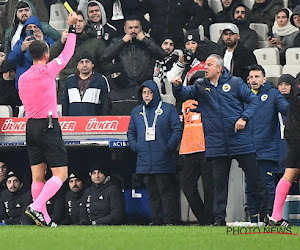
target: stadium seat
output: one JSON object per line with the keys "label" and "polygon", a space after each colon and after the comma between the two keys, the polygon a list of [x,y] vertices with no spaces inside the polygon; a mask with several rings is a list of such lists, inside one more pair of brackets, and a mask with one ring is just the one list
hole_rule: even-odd
{"label": "stadium seat", "polygon": [[58,116],[61,117],[62,115],[62,105],[60,104],[57,105]]}
{"label": "stadium seat", "polygon": [[290,48],[286,50],[286,64],[289,65],[298,65],[300,70],[300,48]]}
{"label": "stadium seat", "polygon": [[280,63],[279,52],[277,48],[261,48],[253,51],[254,54],[257,60],[257,63],[261,65],[279,65]]}
{"label": "stadium seat", "polygon": [[285,74],[289,74],[293,76],[293,77],[297,77],[296,76],[300,71],[300,66],[298,65],[287,65],[287,64],[283,66],[283,68],[282,73]]}
{"label": "stadium seat", "polygon": [[267,78],[275,77],[279,77],[282,73],[282,65],[262,65],[263,69],[264,68],[266,75]]}
{"label": "stadium seat", "polygon": [[11,106],[9,105],[0,105],[0,117],[3,118],[9,117],[13,117],[13,111]]}
{"label": "stadium seat", "polygon": [[277,88],[278,86],[278,81],[279,77],[267,77],[268,81],[272,84],[273,87]]}
{"label": "stadium seat", "polygon": [[268,35],[267,36],[268,32],[268,26],[267,24],[257,23],[250,23],[250,26],[249,27],[257,32],[259,41],[267,41]]}
{"label": "stadium seat", "polygon": [[215,13],[217,13],[223,10],[222,4],[220,0],[208,0],[208,3],[211,8],[212,8]]}
{"label": "stadium seat", "polygon": [[243,4],[249,8],[251,10],[253,6],[253,5],[255,2],[255,0],[243,0]]}
{"label": "stadium seat", "polygon": [[201,41],[204,40],[204,35],[205,37],[204,32],[204,27],[201,25],[199,25],[198,28],[200,39]]}
{"label": "stadium seat", "polygon": [[53,4],[51,5],[50,12],[50,17],[49,24],[55,29],[59,32],[61,33],[66,30],[68,29],[68,13],[64,6],[60,1],[59,3]]}
{"label": "stadium seat", "polygon": [[24,106],[23,105],[19,107],[18,117],[25,117],[25,113]]}
{"label": "stadium seat", "polygon": [[290,0],[283,0],[284,4],[284,8],[288,8],[288,1]]}
{"label": "stadium seat", "polygon": [[213,23],[215,24],[211,24],[209,28],[210,36],[210,40],[216,43],[219,39],[225,26],[229,24],[230,23]]}

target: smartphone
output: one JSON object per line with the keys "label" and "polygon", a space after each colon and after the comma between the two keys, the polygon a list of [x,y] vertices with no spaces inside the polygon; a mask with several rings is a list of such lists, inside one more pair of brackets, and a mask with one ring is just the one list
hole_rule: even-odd
{"label": "smartphone", "polygon": [[274,38],[274,34],[272,32],[268,32],[267,36],[268,34],[268,37],[271,37],[271,39]]}
{"label": "smartphone", "polygon": [[33,30],[25,30],[26,37],[30,37],[31,38],[28,40],[32,41],[30,40],[35,40],[33,32]]}

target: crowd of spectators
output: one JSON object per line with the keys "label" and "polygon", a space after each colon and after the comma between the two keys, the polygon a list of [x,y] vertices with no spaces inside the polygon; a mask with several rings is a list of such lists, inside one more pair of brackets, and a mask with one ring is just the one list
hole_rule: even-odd
{"label": "crowd of spectators", "polygon": [[[259,168],[276,173],[275,178],[265,178],[271,197],[274,198],[276,184],[282,174],[286,150],[286,145],[279,127],[284,127],[290,85],[299,84],[300,73],[296,78],[290,75],[282,75],[278,82],[278,90],[267,80],[267,76],[262,68],[258,66],[253,68],[257,61],[253,51],[259,48],[257,33],[250,28],[250,23],[263,23],[268,25],[268,47],[278,49],[280,56],[280,63],[284,66],[287,48],[300,47],[300,5],[295,1],[289,1],[288,6],[284,8],[283,0],[256,0],[252,8],[248,8],[243,0],[220,0],[223,9],[216,14],[206,0],[182,0],[170,1],[148,0],[117,0],[113,1],[95,0],[73,0],[68,2],[75,11],[78,17],[76,25],[77,40],[74,55],[58,77],[57,85],[57,103],[62,105],[62,116],[128,115],[140,104],[145,104],[142,94],[145,87],[155,93],[156,108],[160,100],[176,107],[177,113],[183,114],[185,126],[189,126],[185,119],[196,119],[202,127],[201,113],[197,110],[197,117],[189,114],[191,104],[197,106],[197,102],[185,102],[174,96],[172,88],[174,81],[184,86],[199,84],[199,80],[207,76],[207,67],[205,62],[212,54],[221,56],[225,67],[221,76],[229,79],[232,76],[242,78],[244,86],[258,96],[262,101],[259,105],[265,105],[263,96],[267,96],[269,106],[261,108],[245,120],[253,130],[254,147]],[[15,117],[22,104],[18,95],[18,78],[32,66],[32,60],[28,49],[33,40],[45,40],[50,48],[50,60],[55,58],[62,52],[69,31],[59,32],[49,24],[50,7],[59,1],[25,0],[12,0],[6,2],[0,14],[0,105],[11,105]],[[111,181],[106,166],[99,164],[90,171],[92,185],[88,186],[78,173],[70,173],[69,190],[66,195],[59,193],[47,203],[50,216],[57,224],[120,224],[125,222],[125,207],[120,188]],[[216,207],[213,219],[213,196],[211,192],[213,184],[212,167],[207,150],[201,147],[192,152],[182,146],[180,155],[185,155],[184,173],[185,179],[183,190],[200,225],[213,223],[215,218],[217,226],[225,222],[224,207]],[[177,199],[176,186],[166,194],[166,183],[173,184],[173,171],[158,171],[163,177],[152,176],[152,170],[143,171],[145,160],[143,156],[137,165],[137,173],[142,175],[150,196],[150,203],[153,215],[153,224],[163,224],[162,215],[164,209],[167,224],[177,224],[178,211],[176,203],[170,203],[168,199]],[[4,190],[0,193],[0,219],[3,223],[12,224],[28,223],[21,213],[31,201],[27,186],[22,184],[22,178],[0,162],[0,189]],[[247,181],[247,192],[251,222],[258,223],[254,217],[258,212],[259,203],[252,182]],[[216,43],[210,40],[209,27],[215,23],[230,23],[222,29],[219,39]],[[260,135],[255,132],[265,130],[271,133],[265,145],[274,146],[265,158]],[[205,201],[200,199],[196,186],[197,180],[201,174],[204,181]],[[130,127],[134,130],[129,133],[130,144],[135,143],[136,128]],[[155,201],[157,193],[170,195],[166,199],[164,195]],[[156,191],[150,188],[155,181],[159,187]],[[175,162],[170,163],[169,170],[176,166]],[[266,112],[270,119],[270,123],[266,124]],[[242,96],[245,100],[250,101],[249,96]],[[203,33],[197,28],[203,26]],[[225,184],[217,187],[222,190]],[[262,122],[265,127],[258,128]],[[210,144],[208,135],[206,143]],[[162,203],[163,207],[154,204]],[[244,101],[240,100],[240,104],[244,105]],[[243,169],[249,168],[244,164]],[[184,139],[187,132],[183,132]]]}

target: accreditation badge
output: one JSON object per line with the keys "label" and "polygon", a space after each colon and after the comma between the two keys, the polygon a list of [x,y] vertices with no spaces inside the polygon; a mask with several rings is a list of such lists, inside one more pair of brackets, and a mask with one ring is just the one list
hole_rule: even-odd
{"label": "accreditation badge", "polygon": [[155,128],[151,127],[147,127],[149,128],[146,128],[146,133],[145,137],[146,136],[145,140],[148,141],[154,141],[155,139]]}

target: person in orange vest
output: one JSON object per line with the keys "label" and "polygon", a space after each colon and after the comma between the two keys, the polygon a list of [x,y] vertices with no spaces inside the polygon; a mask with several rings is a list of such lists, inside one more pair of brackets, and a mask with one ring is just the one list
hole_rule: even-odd
{"label": "person in orange vest", "polygon": [[[184,102],[182,105],[184,121],[184,127],[179,154],[184,156],[183,181],[183,191],[196,218],[197,218],[199,225],[206,225],[213,224],[214,220],[213,215],[213,171],[211,161],[206,161],[205,156],[205,142],[201,114],[195,110],[199,102],[191,99]],[[194,83],[195,79],[200,78],[204,78],[205,71],[198,71],[191,79],[189,83],[190,85]],[[198,179],[202,176],[202,182],[204,193],[204,201],[201,199],[198,188]]]}

